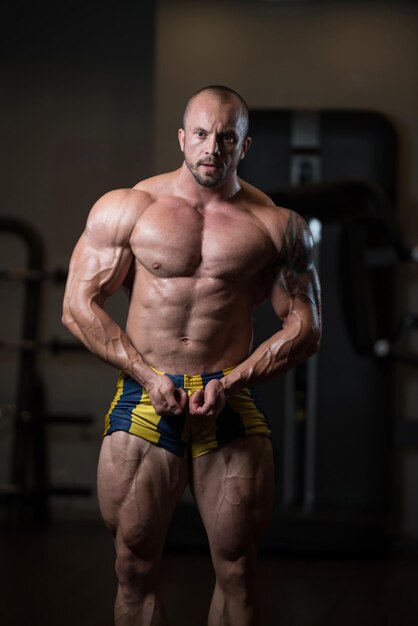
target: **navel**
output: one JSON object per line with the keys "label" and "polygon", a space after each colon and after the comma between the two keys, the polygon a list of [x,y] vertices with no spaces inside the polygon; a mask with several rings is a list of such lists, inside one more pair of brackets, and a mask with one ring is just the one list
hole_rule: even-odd
{"label": "navel", "polygon": [[184,344],[186,344],[186,346],[189,342],[190,341],[188,337],[184,336],[185,337],[181,337],[180,341]]}

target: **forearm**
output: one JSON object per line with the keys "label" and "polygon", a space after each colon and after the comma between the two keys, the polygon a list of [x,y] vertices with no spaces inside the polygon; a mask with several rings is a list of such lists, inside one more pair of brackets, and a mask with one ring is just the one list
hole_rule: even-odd
{"label": "forearm", "polygon": [[268,380],[289,370],[305,360],[317,351],[319,346],[320,330],[317,324],[311,319],[306,319],[296,312],[292,312],[283,328],[261,344],[257,348],[253,353],[230,373],[221,380],[223,387],[228,394],[245,387]]}
{"label": "forearm", "polygon": [[64,307],[63,323],[73,335],[79,339],[86,347],[90,351],[103,360],[126,373],[143,386],[147,387],[153,375],[153,371],[148,367],[141,356],[129,340],[127,336],[116,322],[108,315],[104,309],[94,301],[90,306],[79,307],[77,311],[71,311],[69,306]]}

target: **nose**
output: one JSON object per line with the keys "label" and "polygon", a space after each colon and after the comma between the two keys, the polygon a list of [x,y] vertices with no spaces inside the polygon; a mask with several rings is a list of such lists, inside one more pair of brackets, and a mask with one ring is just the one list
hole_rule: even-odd
{"label": "nose", "polygon": [[209,136],[207,140],[206,149],[206,153],[212,155],[219,155],[220,153],[218,140],[216,136]]}

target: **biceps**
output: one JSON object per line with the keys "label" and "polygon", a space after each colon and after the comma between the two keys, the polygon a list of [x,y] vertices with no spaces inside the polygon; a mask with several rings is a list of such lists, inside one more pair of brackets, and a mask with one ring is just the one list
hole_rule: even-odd
{"label": "biceps", "polygon": [[123,282],[129,270],[132,259],[132,253],[130,249],[118,247],[98,249],[91,245],[82,237],[76,247],[73,254],[70,264],[68,283],[68,292],[85,298],[103,300],[118,289]]}

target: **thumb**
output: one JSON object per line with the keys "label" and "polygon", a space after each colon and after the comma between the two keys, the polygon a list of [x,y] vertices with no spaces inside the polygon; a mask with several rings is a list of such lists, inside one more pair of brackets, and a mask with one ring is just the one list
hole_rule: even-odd
{"label": "thumb", "polygon": [[204,401],[204,391],[201,389],[197,389],[191,396],[189,400],[189,405],[194,409],[199,407],[203,405]]}
{"label": "thumb", "polygon": [[181,407],[182,411],[184,410],[187,403],[188,397],[187,392],[182,388],[176,388],[175,391],[175,395],[179,405]]}

